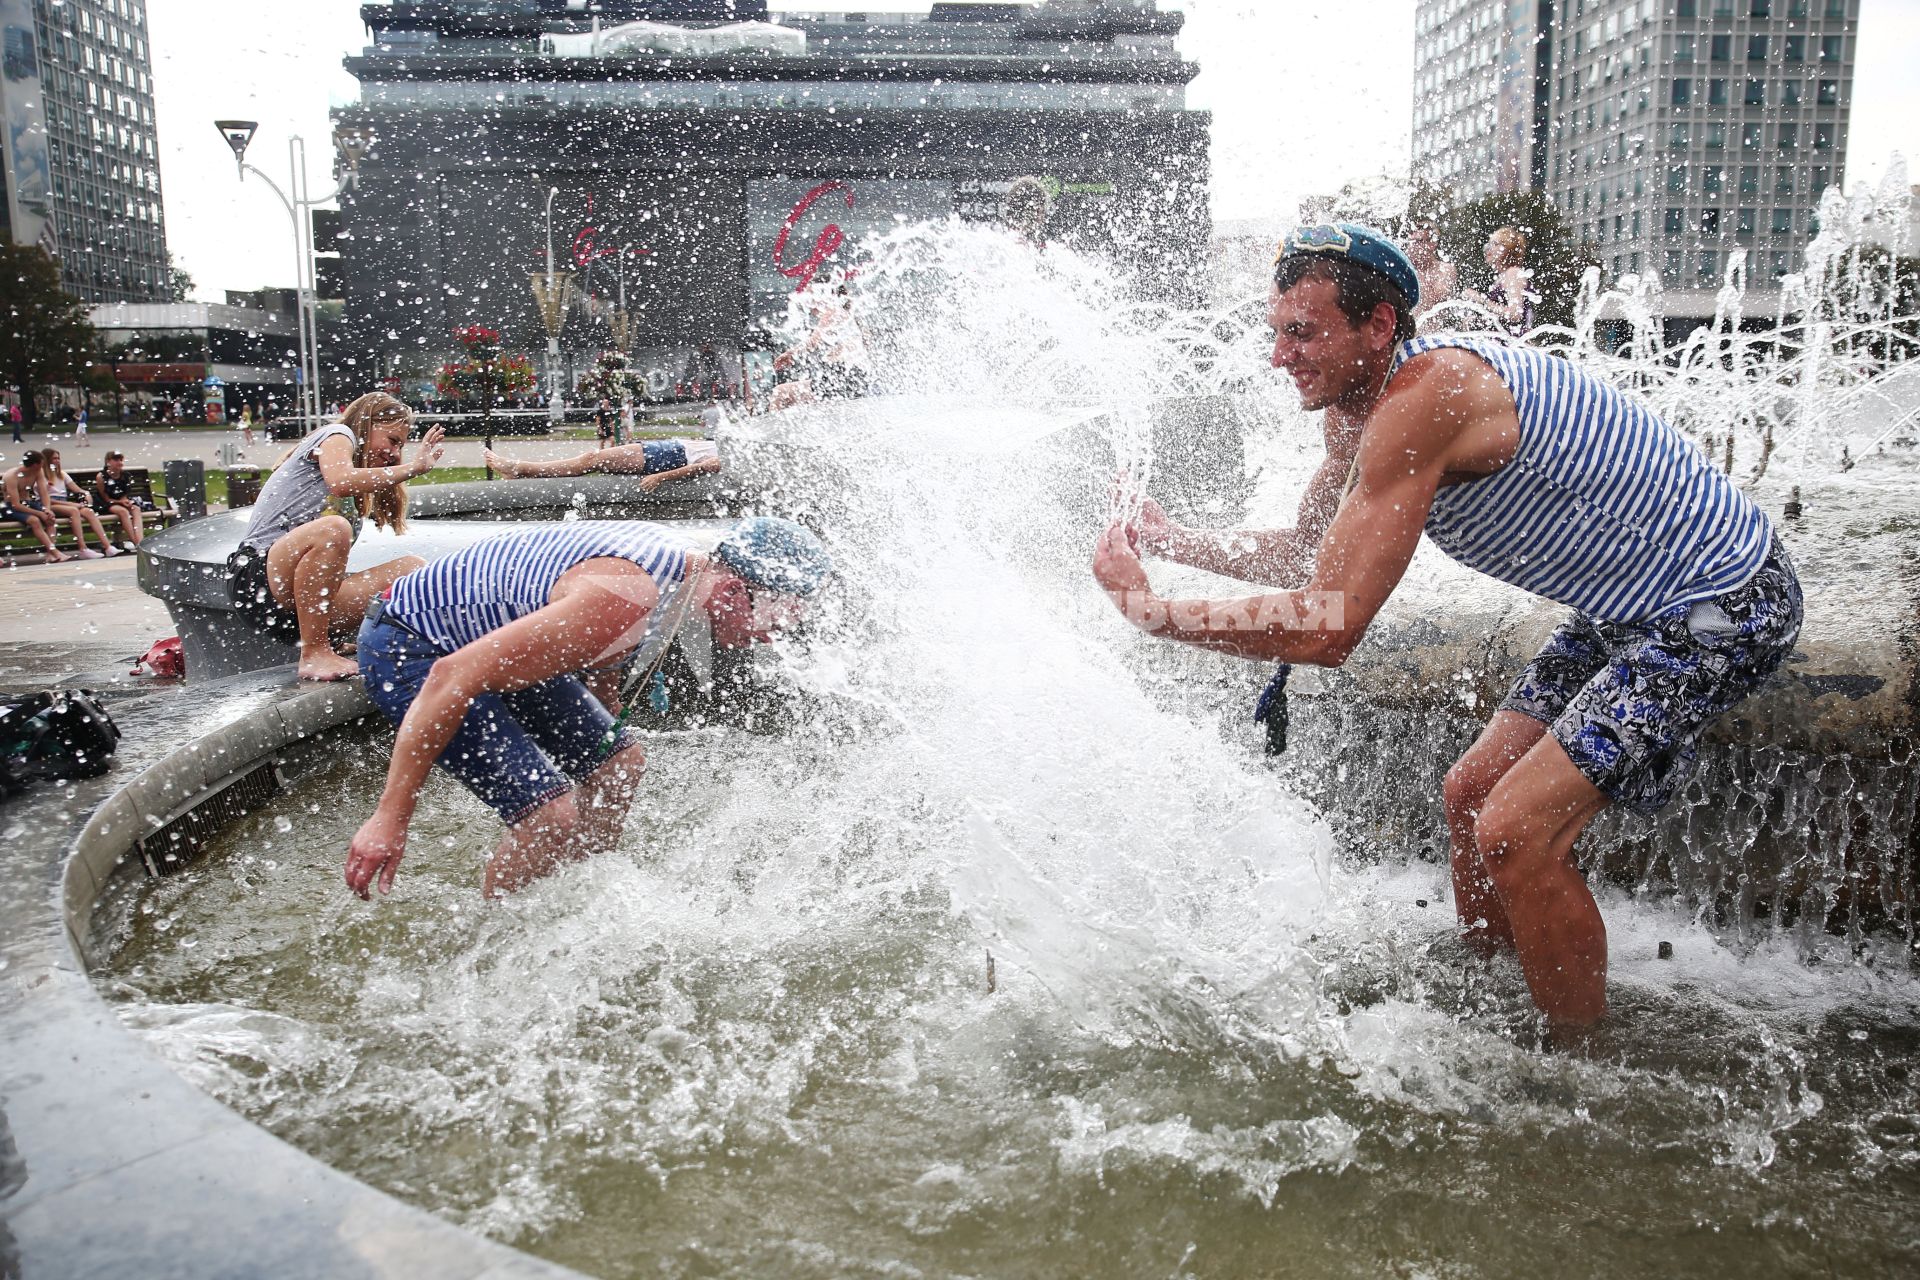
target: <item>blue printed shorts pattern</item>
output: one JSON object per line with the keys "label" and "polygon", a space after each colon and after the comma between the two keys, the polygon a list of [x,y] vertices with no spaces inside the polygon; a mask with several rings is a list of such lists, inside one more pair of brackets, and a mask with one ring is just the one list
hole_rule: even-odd
{"label": "blue printed shorts pattern", "polygon": [[660,441],[656,442],[643,442],[644,474],[651,474],[678,469],[688,465],[685,444],[678,441]]}
{"label": "blue printed shorts pattern", "polygon": [[1790,654],[1802,621],[1802,591],[1792,563],[1776,539],[1767,560],[1746,584],[1709,601],[1677,606],[1649,620],[1629,623],[1599,621],[1577,613],[1558,628],[1517,680],[1502,707],[1544,722],[1581,773],[1615,803],[1644,816],[1659,811],[1690,774],[1696,762],[1699,735],[1711,722],[1762,684]]}
{"label": "blue printed shorts pattern", "polygon": [[[454,776],[512,826],[570,790],[614,754],[641,741],[637,729],[623,728],[610,746],[607,740],[617,721],[576,676],[560,676],[513,693],[477,697],[436,764]],[[363,624],[358,639],[358,659],[369,697],[396,727],[417,696],[433,664],[445,651],[389,622]]]}

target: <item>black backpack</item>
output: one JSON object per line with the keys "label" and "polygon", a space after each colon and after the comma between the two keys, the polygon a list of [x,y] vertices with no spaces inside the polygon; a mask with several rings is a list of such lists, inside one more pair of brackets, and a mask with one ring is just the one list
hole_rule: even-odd
{"label": "black backpack", "polygon": [[90,690],[55,690],[0,702],[0,796],[11,796],[40,780],[90,778],[107,772],[121,733]]}

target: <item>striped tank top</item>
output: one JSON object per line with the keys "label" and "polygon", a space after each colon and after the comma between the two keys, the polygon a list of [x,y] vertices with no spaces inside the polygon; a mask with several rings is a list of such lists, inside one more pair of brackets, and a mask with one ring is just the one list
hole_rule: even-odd
{"label": "striped tank top", "polygon": [[449,652],[473,642],[545,606],[560,575],[586,560],[602,557],[626,558],[650,574],[662,595],[651,616],[643,650],[662,618],[668,616],[685,575],[688,546],[656,524],[644,522],[576,521],[533,530],[512,532],[485,539],[402,577],[390,589],[385,616]]}
{"label": "striped tank top", "polygon": [[1439,489],[1424,528],[1447,555],[1476,570],[1604,621],[1637,621],[1730,591],[1747,581],[1768,556],[1773,533],[1766,515],[1684,437],[1640,401],[1591,376],[1570,361],[1530,347],[1447,335],[1405,342],[1394,365],[1435,348],[1462,348],[1488,362],[1514,398],[1520,432],[1511,463],[1489,476]]}

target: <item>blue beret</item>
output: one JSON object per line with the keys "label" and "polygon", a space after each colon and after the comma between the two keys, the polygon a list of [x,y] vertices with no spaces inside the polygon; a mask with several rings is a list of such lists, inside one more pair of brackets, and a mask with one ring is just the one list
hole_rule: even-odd
{"label": "blue beret", "polygon": [[1359,224],[1343,222],[1319,224],[1296,229],[1285,238],[1275,259],[1276,266],[1285,259],[1303,255],[1344,256],[1383,275],[1405,295],[1410,307],[1417,307],[1421,298],[1418,276],[1406,255],[1385,233]]}
{"label": "blue beret", "polygon": [[815,534],[795,522],[774,517],[756,517],[743,520],[719,542],[715,552],[717,559],[751,585],[783,593],[806,595],[815,590],[832,571],[832,558]]}

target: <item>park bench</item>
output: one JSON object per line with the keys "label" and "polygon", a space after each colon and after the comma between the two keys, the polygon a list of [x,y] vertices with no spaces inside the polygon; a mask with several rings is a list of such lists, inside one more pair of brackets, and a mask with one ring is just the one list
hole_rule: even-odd
{"label": "park bench", "polygon": [[[154,494],[151,474],[147,468],[126,467],[123,472],[130,482],[129,496],[146,511],[145,528],[149,534],[172,524],[180,518],[168,498]],[[22,555],[39,555],[43,549],[22,524],[12,520],[0,520],[0,556],[10,559]],[[61,520],[55,539],[56,547],[66,552],[77,549],[68,521]],[[67,472],[74,484],[92,493],[93,482],[98,473],[98,468]],[[118,530],[118,518],[106,512],[99,512],[100,520],[111,536]]]}

